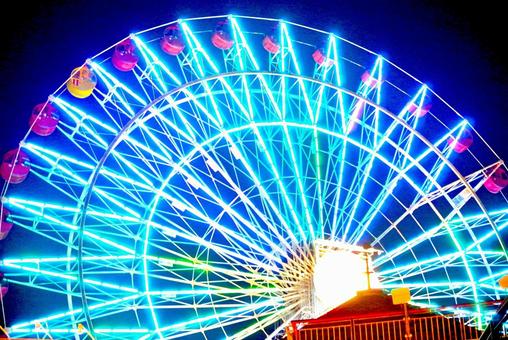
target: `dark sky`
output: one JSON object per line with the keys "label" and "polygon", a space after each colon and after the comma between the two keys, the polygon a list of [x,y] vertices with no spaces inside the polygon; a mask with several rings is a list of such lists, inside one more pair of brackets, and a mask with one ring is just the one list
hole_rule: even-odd
{"label": "dark sky", "polygon": [[[430,0],[417,2],[405,0],[383,1],[284,1],[276,0],[254,2],[214,1],[137,1],[75,0],[71,1],[40,1],[33,5],[23,0],[10,2],[14,9],[2,11],[1,30],[0,81],[0,153],[14,147],[26,131],[29,113],[34,105],[41,102],[63,82],[74,67],[98,52],[131,33],[178,18],[232,13],[280,18],[339,33],[344,37],[382,54],[430,86],[462,114],[473,120],[475,127],[501,157],[508,159],[505,132],[508,127],[508,60],[502,52],[508,31],[504,23],[503,13],[499,8],[501,2],[487,1],[471,3]],[[6,23],[7,18],[14,20],[14,24]]]}
{"label": "dark sky", "polygon": [[475,127],[500,156],[508,161],[507,131],[508,127],[508,59],[503,51],[507,42],[508,30],[505,25],[504,12],[499,9],[501,1],[487,1],[477,2],[428,0],[422,1],[399,0],[387,1],[360,0],[334,1],[318,0],[290,1],[272,0],[239,2],[214,0],[203,1],[103,0],[43,1],[33,2],[16,0],[9,2],[9,11],[2,7],[0,25],[0,155],[16,146],[28,129],[28,118],[33,106],[45,100],[68,76],[72,69],[88,58],[131,33],[182,17],[192,17],[233,13],[247,15],[280,18],[329,31],[338,32],[345,38],[378,52],[426,83],[457,110],[474,122]]}

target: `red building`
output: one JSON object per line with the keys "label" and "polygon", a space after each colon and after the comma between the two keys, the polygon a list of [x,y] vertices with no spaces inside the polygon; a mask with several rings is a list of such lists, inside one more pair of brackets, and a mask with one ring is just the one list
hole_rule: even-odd
{"label": "red building", "polygon": [[448,317],[434,313],[428,309],[421,309],[408,306],[407,310],[408,318],[408,323],[406,324],[405,314],[403,305],[394,305],[391,296],[385,294],[382,290],[376,289],[359,291],[355,297],[316,319],[292,321],[286,332],[288,340],[399,340],[409,338],[413,340],[463,340],[478,339],[481,332],[475,328],[465,325],[462,319]]}

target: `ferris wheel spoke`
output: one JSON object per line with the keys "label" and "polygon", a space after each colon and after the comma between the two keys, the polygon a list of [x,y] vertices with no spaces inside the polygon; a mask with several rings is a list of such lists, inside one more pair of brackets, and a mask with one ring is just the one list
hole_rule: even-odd
{"label": "ferris wheel spoke", "polygon": [[[363,73],[369,75],[365,81],[363,78],[361,84],[357,92],[360,97],[354,99],[349,110],[350,114],[349,121],[346,134],[352,136],[357,134],[355,130],[357,123],[361,126],[359,139],[364,145],[376,147],[378,132],[378,122],[379,110],[378,108],[381,103],[381,97],[382,79],[384,76],[382,71],[383,59],[379,55],[370,73]],[[373,164],[375,158],[373,154],[366,154],[360,151],[358,155],[358,168],[362,170],[356,172],[347,195],[344,201],[344,207],[351,206],[344,218],[344,224],[342,234],[342,240],[346,241],[350,229],[357,212],[360,201],[368,181]],[[372,111],[370,105],[367,104],[366,100],[374,100],[376,106]],[[344,154],[348,144],[344,143]],[[343,210],[343,215],[347,212]],[[370,129],[365,127],[371,127]]]}
{"label": "ferris wheel spoke", "polygon": [[[431,157],[433,152],[432,148],[426,148],[426,150],[424,151],[402,169],[398,173],[387,178],[380,193],[376,197],[374,202],[363,218],[360,224],[362,227],[356,230],[355,234],[352,236],[352,240],[355,244],[370,226],[379,212],[387,201],[389,197],[393,194],[398,184],[402,177],[418,164],[421,163],[429,157]],[[439,138],[433,145],[435,147],[442,152],[447,148],[446,140],[457,130],[461,129],[462,124],[459,124],[449,132]],[[382,232],[373,243],[374,244],[380,239],[381,239],[386,232]],[[399,151],[404,155],[408,155],[404,149]],[[423,194],[417,194],[416,197],[422,197]],[[384,144],[387,139],[384,139],[380,144]],[[405,217],[408,214],[404,214]]]}
{"label": "ferris wheel spoke", "polygon": [[[210,226],[212,228],[218,231],[223,235],[240,242],[249,248],[254,250],[260,254],[264,254],[269,260],[277,262],[281,260],[268,253],[259,245],[247,239],[248,233],[245,232],[242,225],[245,223],[250,224],[239,215],[235,216],[230,206],[223,202],[219,206],[232,217],[232,223],[229,228],[219,223],[196,208],[194,204],[191,203],[173,188],[168,188],[167,192],[161,193],[161,197],[163,197],[169,205],[183,212],[189,212],[194,217]],[[266,242],[266,237],[261,235],[256,227],[251,225],[250,230],[257,234],[257,238],[258,236]],[[273,250],[284,251],[278,247]],[[185,218],[181,214],[180,215],[184,220]]]}
{"label": "ferris wheel spoke", "polygon": [[[221,323],[227,323],[234,315],[236,322],[240,322],[244,317],[251,318],[249,314],[254,312],[259,309],[266,308],[272,308],[278,305],[278,298],[272,298],[259,303],[252,303],[245,306],[230,309],[223,312],[219,312],[206,316],[194,318],[190,320],[176,323],[159,328],[158,331],[168,337],[177,332],[184,332],[189,330],[203,331],[221,327]],[[212,322],[214,323],[207,327],[202,327],[200,324]],[[199,329],[194,328],[198,325]],[[140,339],[147,339],[144,337]]]}
{"label": "ferris wheel spoke", "polygon": [[243,339],[248,337],[258,332],[261,332],[269,326],[280,321],[282,319],[286,320],[270,334],[267,335],[266,339],[271,339],[278,334],[289,324],[291,320],[297,316],[298,312],[291,315],[290,316],[286,315],[290,309],[290,306],[276,311],[269,311],[266,316],[258,315],[258,317],[254,323],[238,332],[227,338],[232,339]]}
{"label": "ferris wheel spoke", "polygon": [[[355,130],[357,124],[362,122],[365,118],[365,112],[367,101],[371,101],[379,105],[381,100],[381,89],[383,82],[383,78],[384,76],[382,71],[383,61],[384,60],[382,56],[378,56],[370,71],[364,73],[366,79],[362,79],[358,88],[357,93],[358,97],[354,98],[349,109],[349,119],[347,126],[346,134],[352,134]],[[376,134],[377,129],[372,129]],[[376,117],[374,121],[378,121]],[[374,125],[375,128],[378,125]]]}
{"label": "ferris wheel spoke", "polygon": [[[279,279],[274,276],[261,272],[253,270],[234,260],[229,257],[223,256],[221,261],[207,262],[191,255],[185,256],[181,253],[176,253],[167,247],[157,246],[151,242],[150,246],[155,249],[164,251],[172,255],[170,257],[144,256],[154,266],[162,268],[162,274],[152,275],[160,279],[166,279],[164,273],[171,269],[187,271],[192,273],[197,272],[205,273],[212,272],[216,275],[220,276],[224,281],[223,283],[231,282],[234,286],[238,286],[237,282],[249,282],[252,286],[260,288],[266,288],[264,285],[270,286],[276,283]],[[192,286],[194,279],[189,282]]]}
{"label": "ferris wheel spoke", "polygon": [[[6,267],[18,270],[23,274],[27,276],[27,280],[33,280],[36,276],[40,281],[58,285],[62,288],[66,282],[77,282],[81,279],[76,275],[67,274],[65,268],[53,268],[53,270],[43,269],[41,263],[37,263],[37,267],[32,267],[25,264],[24,265],[16,264],[7,260],[3,260],[0,264]],[[125,292],[130,293],[137,293],[136,289],[129,287],[123,286],[113,283],[101,281],[86,278],[81,281],[87,286],[99,291],[105,295],[109,295],[113,293]],[[40,283],[36,285],[31,283],[32,287],[39,288],[39,286],[44,286],[44,283]],[[19,274],[15,276],[19,277]]]}
{"label": "ferris wheel spoke", "polygon": [[[198,145],[200,153],[205,157],[207,164],[211,164],[212,171],[220,173],[224,177],[231,188],[238,196],[246,207],[248,207],[247,212],[252,215],[251,211],[254,212],[255,216],[261,220],[277,238],[277,241],[281,243],[285,247],[284,252],[280,251],[282,255],[287,251],[292,251],[291,247],[289,244],[269,219],[252,201],[246,193],[242,190],[225,169],[224,165],[220,160],[219,155],[215,151],[213,147],[209,150],[215,154],[215,158],[211,158],[211,154]],[[234,166],[232,160],[227,162]],[[278,245],[275,249],[279,249]],[[266,230],[261,231],[266,233]],[[252,216],[251,220],[255,218]]]}
{"label": "ferris wheel spoke", "polygon": [[[427,95],[428,89],[426,85],[422,85],[418,92],[405,107],[406,114],[400,117],[408,122],[407,123],[411,125],[412,130],[402,129],[398,136],[398,140],[401,147],[406,153],[411,154],[412,143],[416,135],[412,132],[417,130],[420,119],[417,113],[417,110],[422,110],[423,105]],[[407,158],[402,156],[397,152],[395,152],[394,157],[394,161],[401,164],[400,167],[404,168],[408,160]],[[416,110],[411,108],[417,106]]]}
{"label": "ferris wheel spoke", "polygon": [[[343,208],[339,215],[339,206],[344,207],[350,205],[350,203],[353,192],[349,190],[345,198],[341,198],[344,184],[345,168],[346,163],[349,159],[347,151],[348,149],[348,144],[346,139],[343,139],[341,147],[338,156],[340,160],[338,168],[337,183],[335,191],[333,216],[331,229],[333,237],[337,236],[337,232],[342,232],[342,238],[344,241],[348,231],[345,225],[347,216],[344,216],[348,213]],[[361,112],[364,109],[365,101],[359,97],[368,97],[368,94],[372,92],[373,89],[362,82],[355,93],[359,96],[352,99],[347,116],[343,104],[342,95],[339,96],[343,117],[343,128],[342,132],[345,136],[349,136],[353,130]],[[377,74],[380,70],[379,64],[383,61],[379,56],[372,70],[372,75]],[[380,86],[380,80],[381,78],[380,73],[377,77],[369,76],[369,80],[372,79],[375,81],[375,87]],[[340,224],[340,230],[338,230]]]}
{"label": "ferris wheel spoke", "polygon": [[[458,214],[461,227],[471,231],[472,229],[467,219],[460,214],[459,210],[467,201],[471,196],[468,190],[463,189],[455,198],[451,199],[451,202],[453,210],[449,213],[443,224],[435,228],[429,229],[424,233],[420,234],[417,238],[410,241],[403,245],[404,251],[411,247],[418,245],[419,243],[436,235],[440,235],[441,229],[443,227],[447,234],[449,234],[455,224],[450,223],[453,217]],[[461,179],[446,186],[439,188],[441,189],[433,194],[435,195],[429,195],[419,201],[419,204],[413,205],[402,215],[384,232],[380,236],[375,242],[377,243],[380,240],[393,228],[397,226],[399,222],[403,220],[417,209],[425,204],[428,204],[433,201],[444,195],[449,196],[450,192],[455,191],[464,187],[464,183]],[[478,190],[485,180],[483,177],[484,170],[480,170],[470,175],[465,177],[465,180],[473,186],[474,190]],[[386,256],[391,257],[396,256],[396,254],[400,254],[401,249],[394,248],[390,254],[386,254]],[[494,164],[487,168],[491,169],[498,166],[498,164]],[[466,190],[466,194],[461,193]]]}
{"label": "ferris wheel spoke", "polygon": [[192,53],[186,58],[190,59],[191,67],[192,72],[198,71],[194,75],[195,77],[200,78],[204,77],[210,74],[216,74],[220,72],[218,68],[213,61],[194,34],[187,23],[184,20],[181,24],[186,41]]}
{"label": "ferris wheel spoke", "polygon": [[70,141],[73,141],[74,135],[78,133],[85,134],[84,137],[90,137],[86,141],[86,143],[95,145],[100,147],[104,147],[109,144],[105,140],[110,140],[120,131],[120,126],[115,119],[110,119],[111,126],[88,112],[84,111],[75,105],[59,97],[51,97],[52,103],[56,104],[72,121],[74,125],[69,125],[66,129]]}
{"label": "ferris wheel spoke", "polygon": [[[276,179],[280,190],[285,202],[288,206],[291,215],[297,227],[300,232],[300,236],[306,239],[306,233],[303,229],[300,221],[296,214],[295,210],[287,192],[285,185],[282,181],[281,176],[276,166],[276,162],[269,151],[267,144],[256,124],[252,124],[256,115],[256,112],[252,112],[253,108],[251,105],[248,110],[242,105],[234,93],[231,90],[231,94],[245,115],[251,122],[256,140],[256,147],[266,158],[270,166],[270,170]],[[275,102],[272,102],[274,109],[282,120],[283,114],[278,106]],[[235,155],[239,153],[242,154],[237,146],[233,147]],[[297,166],[294,159],[292,159],[294,168],[293,171],[297,171]],[[300,194],[303,195],[303,184],[300,188]],[[307,216],[309,216],[306,221],[309,221],[310,216],[307,208]],[[297,181],[301,182],[300,176],[297,175]],[[273,94],[268,97],[273,100]],[[291,144],[286,144],[291,148],[292,148]],[[236,158],[241,158],[241,155]]]}
{"label": "ferris wheel spoke", "polygon": [[[299,174],[298,167],[292,147],[292,141],[288,130],[286,126],[284,127],[287,143],[291,151],[293,167],[299,184],[301,199],[305,209],[307,222],[311,230],[313,230],[310,216],[309,210],[304,193],[304,190],[301,178]],[[258,78],[271,104],[267,107],[268,111],[274,110],[277,118],[283,120],[286,114],[285,112],[281,111],[281,109],[277,103],[273,94],[273,90],[269,87],[265,78],[260,74]],[[276,178],[282,191],[284,199],[288,205],[294,220],[302,236],[305,237],[305,233],[304,233],[298,218],[295,214],[293,206],[290,201],[285,188],[280,181],[278,172],[274,172]],[[267,148],[260,134],[258,128],[255,131],[258,139],[257,144],[264,153],[272,167],[272,171],[274,171],[273,161],[271,161],[270,153],[267,152]],[[248,100],[249,106],[250,117],[262,116],[257,111],[253,112],[253,108]],[[246,93],[249,93],[249,87],[245,88]],[[283,100],[282,110],[286,107]],[[284,84],[284,79],[280,80]],[[252,121],[255,118],[251,118]]]}
{"label": "ferris wheel spoke", "polygon": [[[240,27],[239,22],[234,16],[231,16],[230,19],[232,25],[233,31],[234,47],[231,54],[232,54],[233,65],[238,69],[242,71],[252,70],[257,71],[260,69],[259,64],[251,50],[246,38],[242,31]],[[225,64],[227,65],[228,58],[224,58],[225,60]]]}
{"label": "ferris wheel spoke", "polygon": [[[177,163],[175,163],[167,159],[162,159],[165,161],[173,164],[175,170],[186,179],[186,182],[190,184],[189,189],[195,191],[202,189],[215,202],[225,209],[227,209],[229,214],[238,219],[245,225],[246,225],[253,231],[257,232],[260,237],[264,238],[265,242],[271,243],[271,247],[278,250],[278,246],[270,242],[271,241],[264,237],[265,231],[258,232],[259,227],[253,225],[242,217],[233,209],[232,209],[216,195],[212,191],[200,178],[202,174],[198,174],[193,167],[188,159],[196,150],[205,157],[207,164],[214,163],[213,171],[221,173],[226,179],[238,196],[251,207],[255,209],[258,215],[260,214],[259,210],[254,208],[255,207],[231,178],[227,172],[223,168],[223,166],[218,165],[217,161],[213,160],[208,152],[199,144],[197,144],[195,140],[190,140],[190,137],[187,137],[189,143],[192,143],[194,150]],[[267,220],[264,215],[260,215],[263,220]],[[189,170],[187,170],[183,167],[186,163]],[[213,147],[209,150],[215,153]],[[279,250],[281,253],[285,253],[283,251]],[[209,176],[213,179],[212,175]]]}
{"label": "ferris wheel spoke", "polygon": [[[339,56],[337,52],[337,43],[334,35],[329,35],[325,62],[320,65],[316,63],[315,77],[322,80],[324,82],[328,82],[340,87],[341,85],[341,76],[339,68]],[[314,147],[316,170],[315,168],[318,203],[318,221],[321,231],[321,238],[324,238],[325,233],[324,208],[323,197],[322,162],[321,158],[322,152],[320,151],[319,136],[316,129],[313,131],[314,137]],[[314,111],[315,111],[314,125],[319,124],[319,119],[323,104],[324,97],[330,97],[324,95],[325,91],[325,87],[324,84],[312,84],[314,94],[317,98]],[[338,97],[341,109],[340,111],[342,115],[341,119],[344,123],[345,121],[342,99],[342,94],[339,90]],[[326,108],[330,103],[325,103]],[[328,173],[328,169],[324,169],[326,170],[325,174]],[[333,238],[333,231],[331,235]],[[325,191],[327,189],[325,185]]]}
{"label": "ferris wheel spoke", "polygon": [[[272,158],[268,152],[264,140],[256,126],[254,124],[254,131],[256,135],[259,144],[272,168],[272,172],[274,172],[275,176],[278,180],[283,196],[287,204],[289,204],[292,215],[299,228],[302,233],[301,235],[305,235],[301,229],[300,223],[294,212],[294,209],[291,209],[292,205],[285,188],[281,181]],[[225,88],[229,93],[235,102],[248,119],[252,120],[254,116],[254,112],[250,111],[241,103],[236,94],[232,89],[226,80],[220,78],[220,82]],[[210,97],[211,102],[214,104],[213,107],[217,112],[217,116],[220,117],[220,113],[218,111],[217,105],[214,98]],[[232,139],[227,138],[229,142],[233,142],[232,147],[234,151],[238,149]],[[238,150],[235,154],[235,158],[240,158],[243,156],[237,154],[241,153]],[[211,93],[208,88],[208,93]],[[250,108],[252,111],[252,106]]]}
{"label": "ferris wheel spoke", "polygon": [[[436,216],[436,217],[440,219],[446,228],[448,229],[450,238],[457,249],[462,250],[463,248],[453,231],[447,226],[445,221],[451,216],[455,213],[453,212],[447,216],[449,217],[444,217],[434,205],[430,202],[430,207]],[[473,288],[473,293],[475,296],[476,301],[477,299],[476,289],[475,286],[476,286],[473,275],[463,254],[461,251],[462,256],[462,260],[464,264],[464,269],[468,277]],[[417,192],[421,194],[421,189],[408,177],[404,175],[406,179],[413,187]],[[428,173],[420,164],[416,164],[417,168],[428,178]],[[413,165],[415,160],[409,155],[402,151],[406,157],[411,157],[410,161]],[[385,259],[392,255],[392,253],[387,253],[383,255]],[[405,240],[401,243],[404,244],[398,249],[411,242],[406,242]],[[386,164],[390,165],[392,169],[397,170],[394,166],[387,162]],[[398,172],[402,173],[399,168]],[[394,224],[397,225],[398,221]],[[479,308],[477,308],[479,313]],[[399,221],[401,220],[399,217]],[[434,184],[437,185],[437,183]]]}
{"label": "ferris wheel spoke", "polygon": [[103,98],[97,99],[100,105],[104,107],[105,103],[109,103],[114,107],[118,109],[118,112],[124,114],[128,118],[132,118],[137,110],[145,107],[151,98],[143,98],[123,82],[119,80],[111,73],[97,63],[90,61],[89,63],[93,70],[95,71],[106,87],[107,93],[100,95]]}
{"label": "ferris wheel spoke", "polygon": [[[194,187],[201,189],[215,202],[231,217],[241,234],[250,235],[248,231],[242,231],[244,225],[250,232],[254,233],[259,241],[269,246],[277,253],[283,256],[285,256],[286,251],[272,241],[266,234],[266,230],[263,230],[260,224],[252,219],[247,219],[241,216],[236,210],[233,201],[229,203],[224,202],[220,197],[213,193],[211,189],[207,187],[204,181],[198,181],[196,178],[189,174],[183,169],[181,169],[183,174],[189,183],[195,183]],[[190,171],[197,175],[193,167],[189,167]],[[244,195],[239,195],[240,198],[245,197]],[[238,190],[234,192],[238,194]]]}
{"label": "ferris wheel spoke", "polygon": [[[331,203],[331,207],[325,211],[324,206],[320,203],[320,219],[327,212],[327,223],[329,226],[330,237],[335,240],[338,226],[337,219],[340,199],[343,171],[344,173],[346,145],[344,139],[337,141],[328,139],[326,140],[328,155],[325,167],[322,167],[327,175],[327,183],[323,183],[322,192],[319,197],[327,197],[332,198]],[[318,89],[320,98],[316,115],[316,124],[330,126],[333,131],[346,131],[346,114],[344,100],[344,95],[342,90],[326,90],[333,92],[326,97],[328,102],[324,103],[326,108],[333,107],[335,111],[340,114],[340,119],[326,115],[321,120],[321,124],[319,119],[323,100],[323,85]],[[336,37],[330,34],[326,59],[334,61],[330,67],[326,62],[321,65],[315,73],[324,68],[321,74],[323,80],[335,85],[338,89],[342,89],[342,74],[339,65],[339,57]],[[319,139],[315,130],[314,132],[315,138],[317,171],[321,171],[321,158],[322,154],[319,150]],[[340,150],[340,153],[334,162],[333,156],[333,150]]]}
{"label": "ferris wheel spoke", "polygon": [[[206,194],[232,217],[246,226],[253,232],[257,234],[263,241],[268,243],[273,249],[278,250],[281,254],[285,253],[279,246],[273,243],[270,239],[265,236],[265,231],[261,230],[257,223],[252,223],[240,215],[232,206],[232,205],[225,202],[210,189],[201,178],[202,175],[197,173],[194,167],[190,166],[190,162],[185,160],[187,157],[186,157],[178,163],[174,169],[185,178],[185,181],[189,184],[189,188],[198,202],[202,199],[197,191],[203,190]],[[238,194],[240,191],[236,184],[234,189],[240,198],[244,198],[245,194]],[[203,148],[198,145],[198,150],[207,156],[209,155]],[[217,171],[221,170],[221,167],[216,167]],[[229,183],[233,183],[228,175]],[[187,164],[186,168],[182,166],[182,165]],[[225,171],[220,171],[224,174],[225,174]],[[187,171],[193,172],[191,174]],[[214,161],[216,165],[218,163]]]}
{"label": "ferris wheel spoke", "polygon": [[[394,279],[386,279],[382,282],[386,283],[395,282],[399,280],[411,280],[411,278],[434,271],[441,271],[445,267],[459,267],[462,265],[459,252],[444,254],[433,258],[422,261],[416,261],[412,264],[397,266],[399,267],[379,271],[379,275],[385,277],[389,276]],[[505,253],[501,251],[487,251],[483,252],[466,249],[465,254],[472,267],[479,269],[485,268],[485,257],[492,268],[502,263]],[[500,269],[506,269],[506,265],[499,265]],[[397,274],[397,279],[392,275]],[[491,286],[494,287],[495,283]]]}
{"label": "ferris wheel spoke", "polygon": [[[269,266],[266,263],[262,262],[255,258],[245,250],[240,252],[237,246],[230,249],[224,244],[217,244],[205,238],[206,232],[202,235],[191,234],[189,231],[193,228],[182,228],[182,223],[176,223],[171,219],[159,213],[155,214],[173,228],[170,228],[164,225],[152,224],[164,234],[170,233],[175,237],[179,237],[186,241],[214,251],[220,257],[227,255],[237,260],[236,261],[241,260],[251,264],[247,265],[240,262],[234,262],[240,265],[246,267],[247,270],[251,270],[253,265],[269,271],[274,271],[278,268]],[[183,225],[187,224],[186,219],[180,217]],[[214,228],[208,228],[207,232],[217,230]],[[154,240],[146,240],[147,244],[150,244]]]}
{"label": "ferris wheel spoke", "polygon": [[[156,88],[159,93],[166,93],[171,88],[182,84],[181,80],[176,76],[154,51],[137,35],[133,35],[132,38],[141,52],[142,57],[145,62],[146,68],[142,70],[140,79],[151,78],[150,75],[154,78],[158,85]],[[168,81],[163,76],[169,77]]]}
{"label": "ferris wheel spoke", "polygon": [[[78,210],[72,207],[66,207],[59,205],[54,205],[37,202],[32,202],[20,199],[9,199],[8,202],[13,206],[22,209],[24,213],[29,215],[24,218],[32,223],[25,228],[35,231],[39,234],[51,240],[64,245],[69,245],[65,235],[76,232],[78,228],[72,221],[73,217]],[[119,243],[86,230],[83,232],[83,236],[99,245],[116,249],[124,254],[133,254],[133,250]],[[68,213],[68,217],[71,221],[66,221],[61,218],[67,216],[61,212]],[[21,219],[19,222],[21,226],[25,226]]]}
{"label": "ferris wheel spoke", "polygon": [[[52,334],[54,333],[59,334],[58,329],[65,328],[65,333],[77,333],[77,325],[80,323],[85,323],[85,318],[82,308],[77,308],[64,312],[59,312],[42,317],[29,321],[15,324],[10,327],[10,331],[17,334],[20,333],[31,334],[36,331],[38,325],[43,325],[46,332]],[[134,303],[132,303],[143,296],[139,294],[133,294],[128,296],[102,302],[92,304],[88,306],[88,310],[92,315],[92,319],[98,318],[105,315],[111,315],[117,313],[122,313],[126,310],[130,310]],[[118,333],[129,333],[124,329],[118,328]],[[115,329],[110,329],[111,333],[115,333]]]}

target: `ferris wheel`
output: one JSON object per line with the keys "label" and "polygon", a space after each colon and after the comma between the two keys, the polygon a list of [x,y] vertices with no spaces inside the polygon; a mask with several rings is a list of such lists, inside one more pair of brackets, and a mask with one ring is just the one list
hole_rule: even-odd
{"label": "ferris wheel", "polygon": [[75,68],[68,79],[43,103],[36,105],[29,120],[30,129],[17,148],[4,155],[0,171],[3,178],[0,236],[5,256],[0,262],[3,306],[12,298],[22,306],[17,314],[5,316],[10,337],[121,339],[168,339],[275,338],[292,320],[316,316],[334,306],[341,297],[334,295],[352,284],[355,259],[340,262],[338,254],[369,253],[375,284],[384,290],[408,286],[414,305],[445,309],[467,316],[472,324],[485,323],[491,303],[504,297],[497,281],[508,273],[507,239],[508,201],[502,190],[508,183],[504,163],[467,121],[431,89],[382,56],[334,34],[281,20],[240,16],[224,16],[179,20],[133,34]]}

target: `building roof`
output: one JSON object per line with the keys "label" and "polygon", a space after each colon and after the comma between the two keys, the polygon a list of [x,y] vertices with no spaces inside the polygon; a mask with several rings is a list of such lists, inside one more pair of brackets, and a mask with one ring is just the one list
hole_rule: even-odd
{"label": "building roof", "polygon": [[[371,289],[369,290],[358,291],[356,296],[347,301],[330,311],[315,319],[301,320],[294,321],[296,324],[303,320],[305,324],[326,324],[344,320],[372,318],[399,318],[404,316],[404,310],[403,305],[394,305],[392,299],[391,295],[386,294],[382,289]],[[420,315],[433,314],[429,309],[423,309],[408,305],[408,312],[411,316],[416,314]]]}
{"label": "building roof", "polygon": [[[356,296],[323,315],[318,318],[319,320],[330,319],[354,318],[373,315],[381,316],[384,315],[402,315],[404,312],[403,305],[394,305],[392,301],[392,297],[380,289],[372,289],[368,290],[358,291]],[[422,312],[421,308],[416,308],[408,305],[408,312],[411,314]],[[428,310],[423,310],[423,312],[429,312]]]}

